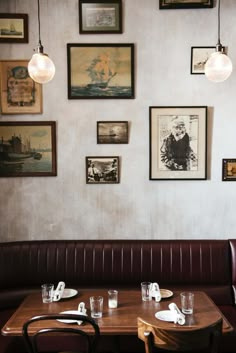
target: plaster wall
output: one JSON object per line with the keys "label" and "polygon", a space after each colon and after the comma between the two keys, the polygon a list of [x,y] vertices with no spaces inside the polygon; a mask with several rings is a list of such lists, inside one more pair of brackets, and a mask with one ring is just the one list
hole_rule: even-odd
{"label": "plaster wall", "polygon": [[[87,239],[130,238],[137,239],[236,238],[235,216],[236,194],[236,182],[221,182],[222,158],[236,158],[236,144],[235,137],[236,125],[236,48],[235,44],[236,32],[236,0],[221,0],[221,42],[229,48],[228,52],[235,67],[233,74],[226,82],[217,84],[207,81],[204,75],[190,75],[190,62],[191,46],[214,46],[217,41],[217,8],[188,10],[159,10],[158,0],[123,0],[123,34],[109,35],[80,35],[78,25],[78,0],[41,0],[41,37],[45,50],[54,61],[56,68],[55,78],[43,87],[43,115],[1,115],[0,121],[41,121],[54,120],[57,124],[57,151],[58,177],[34,177],[0,178],[0,241],[55,239]],[[149,106],[165,106],[208,106],[208,153],[207,160],[208,178],[204,181],[149,181]],[[135,99],[67,100],[67,60],[66,43],[135,43]],[[29,13],[29,44],[0,44],[0,59],[29,59],[38,42],[37,2],[30,0],[0,0],[0,12]],[[121,156],[121,173],[120,184],[87,185],[85,179],[85,156]],[[96,140],[96,124],[97,120],[128,120],[130,128],[129,145],[97,145]]]}

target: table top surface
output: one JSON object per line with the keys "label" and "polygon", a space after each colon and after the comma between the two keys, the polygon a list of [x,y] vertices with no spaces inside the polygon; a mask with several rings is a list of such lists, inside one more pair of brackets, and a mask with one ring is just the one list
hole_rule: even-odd
{"label": "table top surface", "polygon": [[[144,320],[161,328],[167,327],[180,330],[191,330],[213,324],[222,317],[223,319],[223,334],[230,332],[234,329],[211,299],[203,292],[197,291],[192,291],[195,295],[194,300],[194,311],[193,315],[185,315],[186,321],[183,326],[169,322],[159,320],[155,318],[155,313],[162,310],[168,310],[168,305],[173,301],[180,309],[180,291],[174,291],[173,296],[163,299],[159,302],[152,301],[144,302],[141,299],[141,291],[137,290],[127,290],[116,288],[119,292],[118,297],[118,307],[114,309],[108,309],[108,297],[106,289],[79,289],[77,296],[46,304],[42,303],[41,292],[29,295],[22,303],[2,329],[2,334],[6,336],[21,336],[23,323],[34,316],[46,314],[57,314],[64,311],[73,310],[77,310],[79,302],[84,302],[87,309],[87,313],[90,317],[89,301],[89,297],[95,295],[102,295],[104,298],[103,317],[97,320],[102,335],[137,335],[137,317],[141,317]],[[32,332],[40,328],[44,325],[45,327],[45,322],[39,322],[31,325]],[[65,324],[58,322],[54,325],[60,326]],[[86,325],[83,326],[86,332]]]}

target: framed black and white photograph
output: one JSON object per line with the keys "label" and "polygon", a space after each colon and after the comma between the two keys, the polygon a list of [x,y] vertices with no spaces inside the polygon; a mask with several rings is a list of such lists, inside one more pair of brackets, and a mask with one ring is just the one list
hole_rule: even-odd
{"label": "framed black and white photograph", "polygon": [[215,0],[159,0],[159,8],[162,9],[182,9],[201,8],[212,8],[213,6],[213,1]]}
{"label": "framed black and white photograph", "polygon": [[111,34],[122,33],[122,0],[105,0],[101,1],[89,0],[79,0],[79,32],[82,34]]}
{"label": "framed black and white photograph", "polygon": [[0,14],[0,43],[28,43],[28,15],[26,14],[0,13]]}
{"label": "framed black and white photograph", "polygon": [[119,177],[120,173],[119,166],[119,157],[115,156],[97,156],[93,157],[89,156],[91,157],[86,157],[86,183],[89,184],[110,184],[119,183]]}
{"label": "framed black and white photograph", "polygon": [[150,180],[179,180],[205,180],[207,177],[207,164],[206,160],[207,154],[207,106],[178,107],[153,106],[149,108],[150,118]]}
{"label": "framed black and white photograph", "polygon": [[222,181],[236,181],[236,158],[230,159],[223,159],[222,162]]}
{"label": "framed black and white photograph", "polygon": [[200,74],[204,75],[205,73],[205,65],[207,61],[211,55],[213,53],[216,51],[216,47],[214,46],[205,47],[207,46],[203,47],[191,47],[191,74]]}
{"label": "framed black and white photograph", "polygon": [[100,144],[128,144],[128,121],[98,121],[97,124],[97,143]]}

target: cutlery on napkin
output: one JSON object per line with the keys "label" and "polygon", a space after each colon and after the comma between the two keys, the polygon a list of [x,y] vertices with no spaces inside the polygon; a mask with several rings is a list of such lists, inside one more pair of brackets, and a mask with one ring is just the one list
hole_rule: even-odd
{"label": "cutlery on napkin", "polygon": [[175,317],[174,323],[179,323],[177,324],[184,325],[185,323],[185,315],[183,314],[175,303],[170,303],[169,306],[170,311],[172,311],[174,313]]}
{"label": "cutlery on napkin", "polygon": [[57,286],[56,290],[54,292],[53,297],[53,301],[59,301],[61,298],[63,294],[65,287],[65,282],[61,281],[60,281]]}
{"label": "cutlery on napkin", "polygon": [[151,290],[150,288],[151,295],[150,293],[151,297],[154,297],[156,302],[160,302],[161,298],[160,288],[159,287],[158,283],[155,282],[151,284]]}
{"label": "cutlery on napkin", "polygon": [[[80,302],[78,306],[78,314],[81,315],[87,316],[86,311],[87,313],[87,309],[85,308],[85,304],[84,302]],[[80,325],[84,322],[80,320],[76,322],[79,324],[77,325]]]}

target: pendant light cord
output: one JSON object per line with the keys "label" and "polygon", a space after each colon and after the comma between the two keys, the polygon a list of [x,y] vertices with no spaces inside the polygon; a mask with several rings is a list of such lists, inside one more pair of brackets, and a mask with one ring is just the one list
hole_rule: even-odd
{"label": "pendant light cord", "polygon": [[39,34],[38,32],[39,36],[39,44],[41,47],[41,33],[40,18],[40,4],[39,0],[38,1],[38,30]]}
{"label": "pendant light cord", "polygon": [[220,0],[218,0],[218,44],[220,44],[220,24],[221,26],[220,19]]}

